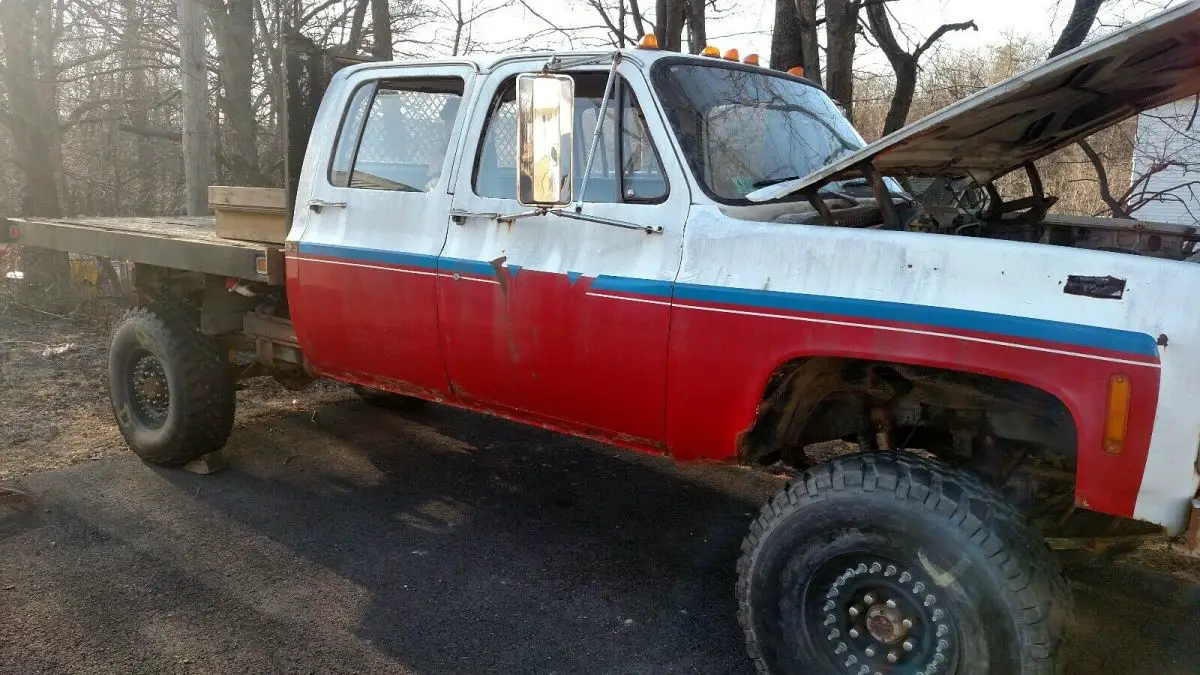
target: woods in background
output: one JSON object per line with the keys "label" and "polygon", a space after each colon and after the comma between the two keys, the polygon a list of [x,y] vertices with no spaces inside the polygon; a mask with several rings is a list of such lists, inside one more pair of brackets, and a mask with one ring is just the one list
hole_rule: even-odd
{"label": "woods in background", "polygon": [[[571,0],[578,25],[562,25],[546,12],[547,2],[516,0],[530,15],[528,34],[518,38],[488,36],[487,18],[512,3],[499,0],[147,0],[0,0],[0,158],[0,215],[114,215],[183,213],[186,209],[184,147],[198,147],[210,183],[279,186],[282,182],[279,29],[290,26],[323,47],[384,58],[524,49],[536,39],[579,47],[630,46],[651,32],[665,49],[698,52],[708,42],[711,26],[750,0]],[[965,51],[941,47],[947,33],[976,29],[973,20],[949,23],[918,37],[895,19],[894,8],[908,0],[775,0],[769,65],[782,70],[798,65],[840,102],[865,137],[873,139],[1079,43],[1097,31],[1097,13],[1109,3],[1137,4],[1143,16],[1164,4],[1147,0],[1060,0],[1065,29],[1051,45],[1019,37]],[[1131,182],[1134,125],[1126,123],[1044,161],[1047,189],[1061,198],[1057,208],[1091,214],[1122,212],[1136,197],[1125,194]],[[201,18],[197,71],[205,79],[198,98],[182,87],[180,10],[192,2]],[[192,100],[209,142],[183,133],[187,100]],[[872,73],[858,67],[866,53],[881,54],[891,73]],[[437,26],[433,39],[416,40],[418,27]],[[1099,188],[1097,167],[1102,170],[1105,190]]]}

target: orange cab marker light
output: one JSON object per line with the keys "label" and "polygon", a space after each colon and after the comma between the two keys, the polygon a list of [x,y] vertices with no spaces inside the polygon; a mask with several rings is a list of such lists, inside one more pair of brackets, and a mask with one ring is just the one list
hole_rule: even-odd
{"label": "orange cab marker light", "polygon": [[658,49],[659,47],[657,39],[654,34],[646,34],[640,39],[638,46],[641,49]]}
{"label": "orange cab marker light", "polygon": [[1130,410],[1131,396],[1131,383],[1129,377],[1123,374],[1114,374],[1109,379],[1107,410],[1106,409],[1103,449],[1107,454],[1118,454],[1123,450]]}
{"label": "orange cab marker light", "polygon": [[751,54],[743,59],[743,63],[754,66],[759,66],[759,58],[758,54]]}
{"label": "orange cab marker light", "polygon": [[702,56],[711,57],[719,57],[720,53],[718,48],[714,46],[706,46],[701,53]]}
{"label": "orange cab marker light", "polygon": [[787,73],[794,76],[803,77],[805,72],[803,66],[795,66],[788,69]]}
{"label": "orange cab marker light", "polygon": [[735,48],[731,48],[724,53],[723,58],[726,60],[735,61],[739,61],[739,51]]}

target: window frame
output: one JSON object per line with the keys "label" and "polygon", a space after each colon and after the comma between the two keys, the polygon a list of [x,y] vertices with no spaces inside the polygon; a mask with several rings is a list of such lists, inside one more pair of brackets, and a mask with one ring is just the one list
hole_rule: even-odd
{"label": "window frame", "polygon": [[[672,190],[671,182],[644,108],[640,103],[629,79],[618,71],[610,106],[615,104],[617,111],[614,127],[614,148],[618,188],[616,201],[583,201],[584,204],[607,205],[655,205],[665,203],[670,197]],[[637,105],[646,138],[652,150],[665,188],[660,196],[653,198],[642,198],[626,199],[625,194],[624,155],[623,148],[624,116],[622,107],[626,91],[632,95],[632,102]],[[496,112],[503,103],[503,96],[510,86],[515,88],[516,77],[522,73],[515,73],[505,77],[494,89],[486,111],[476,144],[470,182],[471,193],[477,198],[516,201],[516,198],[497,197],[480,194],[477,187],[485,143],[488,139],[488,132]],[[577,73],[567,73],[573,77],[580,74],[607,76],[608,70],[590,70]],[[591,143],[591,135],[585,139],[581,138],[584,151],[580,156],[585,163],[587,151]],[[577,112],[581,116],[572,124],[581,123],[583,112]],[[597,125],[601,127],[603,121],[598,118]]]}
{"label": "window frame", "polygon": [[[358,152],[366,125],[366,121],[374,102],[378,84],[385,78],[376,78],[363,81],[355,86],[346,100],[334,139],[325,173],[326,181],[331,187],[343,189],[350,189],[349,183],[352,177]],[[342,138],[343,131],[348,120],[351,108],[360,91],[368,87],[372,88],[366,105],[362,123],[356,131],[347,172],[347,185],[339,185],[333,178],[333,171]]]}
{"label": "window frame", "polygon": [[[413,191],[355,186],[351,184],[361,145],[368,121],[382,83],[387,83],[457,81],[460,85],[459,106],[455,113],[454,126],[461,134],[460,121],[465,114],[463,103],[467,102],[468,80],[460,75],[409,75],[405,76],[377,77],[365,80],[356,85],[346,100],[330,154],[325,174],[327,183],[333,188],[405,193],[428,194],[433,190],[417,190]],[[363,120],[356,133],[347,176],[347,185],[339,185],[333,180],[332,172],[343,130],[356,96],[365,87],[371,87],[371,92],[363,116]],[[452,137],[447,140],[443,162],[452,155],[452,150],[456,140]],[[421,92],[420,88],[406,88],[401,87],[394,90]]]}

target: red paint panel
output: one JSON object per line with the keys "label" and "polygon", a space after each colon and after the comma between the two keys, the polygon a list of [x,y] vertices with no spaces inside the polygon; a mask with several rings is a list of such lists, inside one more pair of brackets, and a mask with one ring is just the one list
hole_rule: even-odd
{"label": "red paint panel", "polygon": [[669,307],[665,304],[615,300],[588,295],[591,280],[581,277],[572,282],[567,275],[523,269],[516,273],[502,266],[496,274],[485,278],[477,275],[439,276],[439,301],[447,368],[457,394],[471,406],[500,407],[525,417],[554,420],[557,426],[597,430],[625,445],[661,446],[665,439],[664,405]]}
{"label": "red paint panel", "polygon": [[340,259],[310,257],[303,254],[287,259],[289,301],[295,330],[307,358],[320,373],[340,379],[352,379],[392,390],[414,393],[447,391],[447,383],[440,350],[436,309],[436,279],[431,270],[421,270],[373,262],[368,265]]}
{"label": "red paint panel", "polygon": [[[1079,458],[1077,500],[1095,510],[1121,515],[1132,515],[1144,470],[1159,389],[1159,370],[1152,366],[1118,364],[1076,356],[927,334],[898,332],[828,323],[801,322],[781,318],[677,308],[673,310],[669,364],[668,425],[670,450],[679,460],[728,460],[734,457],[738,435],[751,426],[770,374],[788,360],[805,356],[829,356],[883,360],[979,373],[1024,383],[1044,390],[1062,399],[1076,420]],[[1116,371],[1132,377],[1133,397],[1126,448],[1120,455],[1108,455],[1101,449],[1108,379]]]}

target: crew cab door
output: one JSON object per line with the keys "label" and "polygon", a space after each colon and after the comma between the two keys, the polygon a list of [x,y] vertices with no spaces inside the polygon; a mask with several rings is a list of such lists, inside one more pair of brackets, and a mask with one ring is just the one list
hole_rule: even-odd
{"label": "crew cab door", "polygon": [[445,392],[447,383],[439,346],[436,298],[436,260],[445,240],[450,202],[448,191],[462,112],[475,72],[465,65],[425,66],[358,70],[341,83],[340,98],[346,101],[334,119],[319,120],[326,138],[309,146],[333,149],[307,159],[296,207],[302,227],[297,252],[290,259],[289,297],[296,333],[311,364],[324,374],[398,391]]}
{"label": "crew cab door", "polygon": [[[517,203],[515,74],[539,68],[541,63],[525,62],[497,69],[483,82],[467,135],[464,166],[455,186],[453,219],[439,266],[438,287],[444,352],[454,392],[468,404],[573,431],[656,448],[665,440],[665,388],[671,288],[680,263],[682,234],[690,197],[676,163],[659,159],[666,132],[646,82],[636,68],[623,69],[612,94],[582,213],[625,224],[629,227],[570,219],[549,213],[499,223],[494,215],[530,212]],[[567,72],[575,78],[574,174],[577,195],[607,77],[607,69]],[[662,227],[652,235],[633,226]]]}

